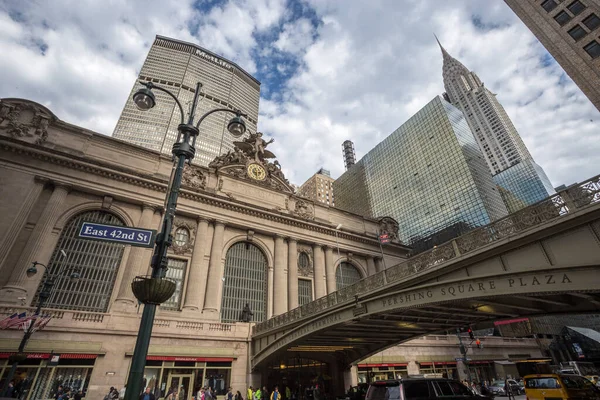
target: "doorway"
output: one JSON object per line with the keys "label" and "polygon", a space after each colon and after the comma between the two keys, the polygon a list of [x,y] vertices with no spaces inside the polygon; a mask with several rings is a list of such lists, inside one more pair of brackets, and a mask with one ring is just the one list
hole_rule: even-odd
{"label": "doorway", "polygon": [[184,397],[181,397],[181,393],[178,393],[177,399],[191,400],[192,398],[194,388],[192,386],[194,379],[194,374],[175,374],[169,373],[167,384],[167,388],[177,388],[178,392],[184,391]]}

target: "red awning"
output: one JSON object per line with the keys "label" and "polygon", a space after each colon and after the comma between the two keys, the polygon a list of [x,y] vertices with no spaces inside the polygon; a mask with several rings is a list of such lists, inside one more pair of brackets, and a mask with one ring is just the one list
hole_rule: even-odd
{"label": "red awning", "polygon": [[456,361],[450,361],[448,362],[419,362],[420,366],[433,366],[434,363],[435,365],[436,366],[449,365],[454,366],[456,365]]}
{"label": "red awning", "polygon": [[405,367],[409,364],[407,363],[383,363],[381,364],[359,364],[356,366],[361,367]]}
{"label": "red awning", "polygon": [[64,354],[60,354],[60,358],[63,359],[93,359],[97,358],[97,354],[88,354],[70,353],[66,353]]}
{"label": "red awning", "polygon": [[196,357],[174,356],[147,356],[147,360],[158,361],[169,361],[192,362],[198,362],[202,361],[207,362],[230,362],[234,360],[233,358],[203,357]]}
{"label": "red awning", "polygon": [[[50,353],[27,353],[27,359],[47,359],[50,357]],[[0,353],[0,359],[8,359],[11,355],[18,354],[16,353],[10,353],[6,352],[8,353]]]}

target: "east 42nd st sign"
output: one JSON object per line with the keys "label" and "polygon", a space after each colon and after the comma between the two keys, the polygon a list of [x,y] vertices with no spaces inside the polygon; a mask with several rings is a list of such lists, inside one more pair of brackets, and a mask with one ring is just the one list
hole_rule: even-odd
{"label": "east 42nd st sign", "polygon": [[78,237],[81,238],[107,241],[141,247],[153,247],[156,234],[156,230],[143,229],[112,225],[103,224],[88,222],[83,222],[83,223],[78,233]]}

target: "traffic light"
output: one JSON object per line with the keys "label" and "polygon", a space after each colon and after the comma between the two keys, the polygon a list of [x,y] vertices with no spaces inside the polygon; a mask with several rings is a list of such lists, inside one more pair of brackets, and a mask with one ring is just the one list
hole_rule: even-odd
{"label": "traffic light", "polygon": [[468,333],[471,340],[474,340],[475,338],[475,336],[473,331],[470,326],[468,329]]}
{"label": "traffic light", "polygon": [[481,343],[480,339],[476,339],[475,343],[476,343],[477,348],[482,349],[483,347],[482,343]]}

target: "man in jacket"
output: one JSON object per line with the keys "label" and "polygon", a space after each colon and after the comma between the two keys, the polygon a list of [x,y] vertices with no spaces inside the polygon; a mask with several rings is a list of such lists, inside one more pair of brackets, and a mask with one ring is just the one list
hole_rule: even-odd
{"label": "man in jacket", "polygon": [[154,395],[155,394],[151,393],[151,389],[152,388],[148,387],[144,390],[146,391],[140,395],[139,400],[156,400]]}

